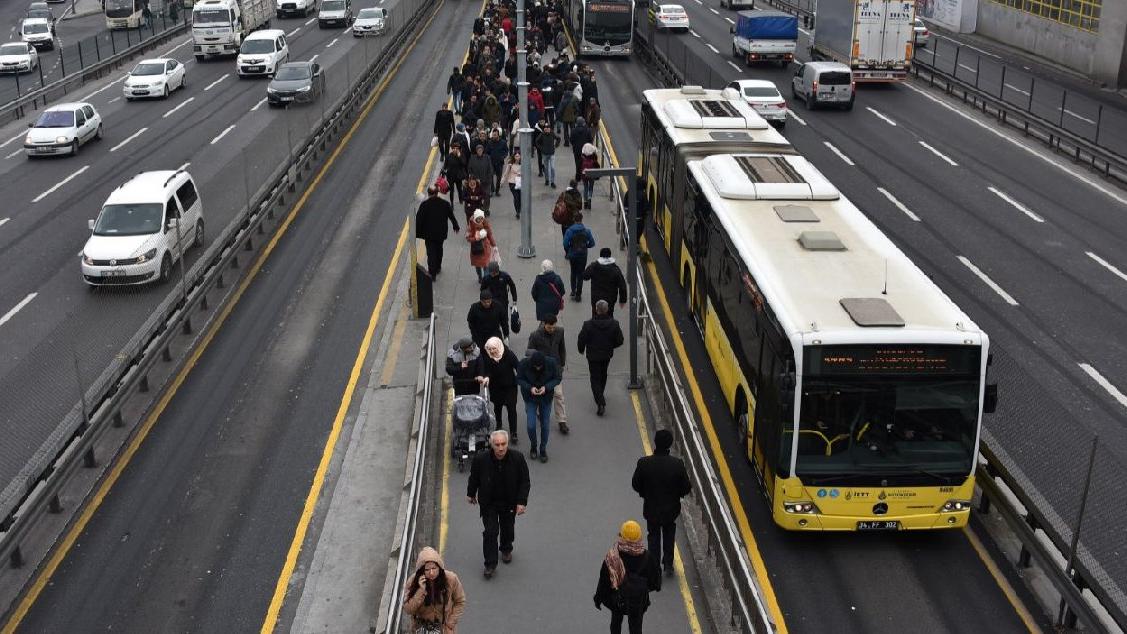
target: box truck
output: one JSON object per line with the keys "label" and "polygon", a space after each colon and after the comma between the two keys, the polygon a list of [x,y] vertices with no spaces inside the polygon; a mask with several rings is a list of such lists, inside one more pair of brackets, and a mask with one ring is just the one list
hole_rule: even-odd
{"label": "box truck", "polygon": [[906,80],[911,63],[914,37],[914,3],[910,0],[819,0],[817,8],[811,55],[814,60],[832,60],[850,65],[856,82],[893,82]]}
{"label": "box truck", "polygon": [[193,52],[198,61],[212,55],[237,55],[242,42],[246,35],[257,29],[268,25],[275,8],[272,0],[197,0],[192,11],[192,30]]}
{"label": "box truck", "polygon": [[747,64],[766,61],[774,61],[783,67],[794,59],[798,35],[798,22],[796,16],[772,10],[739,11],[737,23],[731,27],[733,56],[744,59]]}

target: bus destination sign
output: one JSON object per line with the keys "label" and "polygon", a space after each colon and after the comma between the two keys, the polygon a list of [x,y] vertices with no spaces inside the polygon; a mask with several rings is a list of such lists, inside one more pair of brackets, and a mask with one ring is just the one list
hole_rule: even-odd
{"label": "bus destination sign", "polygon": [[816,346],[809,349],[806,373],[820,375],[862,374],[977,374],[979,369],[979,348],[975,346],[956,346],[907,344],[903,345],[837,346]]}
{"label": "bus destination sign", "polygon": [[629,13],[631,9],[629,4],[625,3],[620,3],[592,2],[587,4],[586,10],[590,12],[617,13]]}

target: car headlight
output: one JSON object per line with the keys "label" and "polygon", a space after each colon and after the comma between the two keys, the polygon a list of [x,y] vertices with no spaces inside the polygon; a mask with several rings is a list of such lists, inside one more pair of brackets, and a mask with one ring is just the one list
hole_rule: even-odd
{"label": "car headlight", "polygon": [[137,257],[137,263],[143,263],[156,257],[157,249],[153,248]]}
{"label": "car headlight", "polygon": [[797,502],[784,502],[784,509],[787,513],[800,514],[816,514],[821,512],[814,503],[809,501],[799,501]]}
{"label": "car headlight", "polygon": [[268,86],[266,91],[270,94],[275,94],[279,92],[277,89]]}
{"label": "car headlight", "polygon": [[305,86],[297,89],[297,92],[308,92],[311,90],[311,86]]}
{"label": "car headlight", "polygon": [[945,513],[961,512],[962,511],[969,510],[971,506],[971,502],[968,500],[947,500],[940,509],[940,512]]}
{"label": "car headlight", "polygon": [[89,265],[93,265],[93,260],[88,256],[84,253],[82,255],[82,260],[84,264]]}
{"label": "car headlight", "polygon": [[30,134],[25,137],[25,144],[33,144],[34,142],[31,135]]}
{"label": "car headlight", "polygon": [[60,136],[55,139],[56,143],[60,144],[64,144],[69,142],[68,138],[64,136]]}

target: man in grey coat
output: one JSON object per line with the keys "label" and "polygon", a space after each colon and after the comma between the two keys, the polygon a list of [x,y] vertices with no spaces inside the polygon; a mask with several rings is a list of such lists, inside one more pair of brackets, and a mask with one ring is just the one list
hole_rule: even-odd
{"label": "man in grey coat", "polygon": [[559,368],[561,376],[561,382],[553,389],[553,411],[552,416],[558,421],[560,432],[566,435],[570,431],[567,422],[566,406],[562,383],[562,376],[566,362],[566,348],[564,336],[564,328],[557,323],[557,316],[553,314],[548,314],[537,329],[530,334],[527,346],[527,351],[539,351],[555,360]]}

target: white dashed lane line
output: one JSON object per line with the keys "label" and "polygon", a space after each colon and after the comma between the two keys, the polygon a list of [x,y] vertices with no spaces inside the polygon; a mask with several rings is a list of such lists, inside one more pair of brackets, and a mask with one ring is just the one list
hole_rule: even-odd
{"label": "white dashed lane line", "polygon": [[333,38],[327,45],[326,43],[326,48],[329,48],[336,44],[339,38]]}
{"label": "white dashed lane line", "polygon": [[311,24],[317,20],[317,18],[312,18],[308,20],[303,24],[307,26]]}
{"label": "white dashed lane line", "polygon": [[866,107],[866,109],[876,116],[892,126],[897,126],[896,122],[887,116],[871,107]]}
{"label": "white dashed lane line", "polygon": [[260,108],[260,106],[266,103],[268,99],[264,97],[255,104],[250,110],[251,112],[255,111]]}
{"label": "white dashed lane line", "polygon": [[731,18],[725,17],[724,19],[731,24],[733,25],[736,23]]}
{"label": "white dashed lane line", "polygon": [[710,7],[709,10],[713,13],[717,15],[720,15],[719,11],[717,9],[713,8]]}
{"label": "white dashed lane line", "polygon": [[22,139],[26,136],[26,132],[21,132],[15,136],[14,136],[0,144],[0,149],[18,140]]}
{"label": "white dashed lane line", "polygon": [[32,203],[37,203],[89,169],[90,165],[85,165],[64,179],[33,199]]}
{"label": "white dashed lane line", "polygon": [[2,218],[4,219],[0,219],[0,226],[2,226],[10,221],[10,218]]}
{"label": "white dashed lane line", "polygon": [[168,111],[162,115],[162,118],[166,118],[170,116],[193,101],[194,101],[194,97],[190,97],[184,101]]}
{"label": "white dashed lane line", "polygon": [[293,37],[300,31],[301,27],[298,27],[287,33],[287,36],[291,38]]}
{"label": "white dashed lane line", "polygon": [[716,54],[720,54],[720,51],[715,47],[711,44],[707,44],[707,46],[712,52]]}
{"label": "white dashed lane line", "polygon": [[1004,86],[1014,91],[1022,94],[1027,96],[1031,96],[1029,92],[1023,89],[1017,87],[1009,83],[1005,83]]}
{"label": "white dashed lane line", "polygon": [[206,86],[203,91],[208,91],[215,86],[229,77],[230,73],[225,74]]}
{"label": "white dashed lane line", "polygon": [[1033,220],[1039,223],[1045,223],[1044,218],[1035,213],[1027,207],[1004,192],[992,186],[988,186],[988,190]]}
{"label": "white dashed lane line", "polygon": [[1078,363],[1079,367],[1116,400],[1122,406],[1127,407],[1127,397],[1117,388],[1092,366],[1086,363]]}
{"label": "white dashed lane line", "polygon": [[803,119],[796,114],[794,112],[792,109],[788,108],[787,114],[797,122],[801,125],[806,126],[807,124]]}
{"label": "white dashed lane line", "polygon": [[1096,121],[1084,116],[1078,114],[1070,110],[1066,109],[1064,111],[1065,114],[1086,122],[1092,125],[1096,125]]}
{"label": "white dashed lane line", "polygon": [[917,142],[923,147],[931,152],[936,156],[950,165],[956,168],[959,164],[926,142],[921,140]]}
{"label": "white dashed lane line", "polygon": [[2,326],[15,316],[18,312],[29,304],[38,294],[34,292],[28,295],[0,318],[0,326]]}
{"label": "white dashed lane line", "polygon": [[1109,262],[1090,251],[1086,251],[1086,255],[1124,281],[1127,281],[1127,274]]}
{"label": "white dashed lane line", "polygon": [[24,152],[23,148],[21,148],[16,150],[5,156],[5,159],[10,159],[14,157],[23,152]]}
{"label": "white dashed lane line", "polygon": [[854,166],[855,164],[853,160],[851,159],[835,146],[828,141],[823,141],[824,145],[840,158],[845,163],[850,166]]}
{"label": "white dashed lane line", "polygon": [[136,132],[120,142],[108,151],[113,152],[119,149],[138,137],[142,134],[147,131],[148,127],[142,127]]}
{"label": "white dashed lane line", "polygon": [[882,187],[878,187],[877,190],[882,194],[896,207],[911,219],[916,222],[921,222],[920,218],[910,210],[901,202],[892,195],[889,191]]}
{"label": "white dashed lane line", "polygon": [[1019,306],[1018,302],[967,258],[961,255],[957,258],[975,275],[1011,306]]}
{"label": "white dashed lane line", "polygon": [[743,72],[743,69],[731,61],[729,59],[726,63],[730,66],[737,72]]}
{"label": "white dashed lane line", "polygon": [[694,37],[698,38],[698,40],[701,36],[698,33],[693,30],[690,30],[690,34]]}
{"label": "white dashed lane line", "polygon": [[215,144],[223,138],[232,130],[236,127],[233,123],[225,129],[210,141],[211,146]]}

